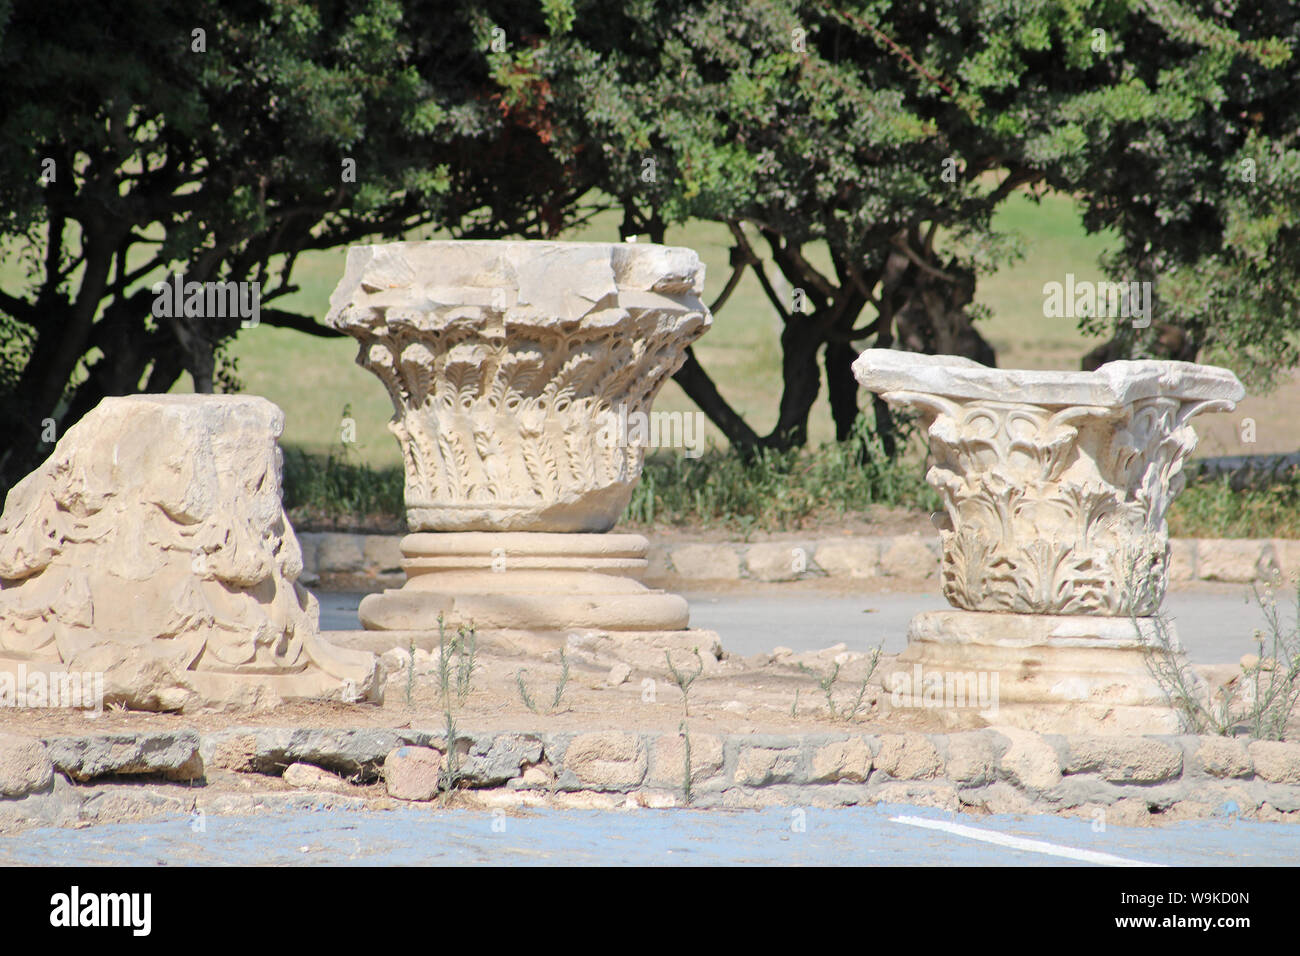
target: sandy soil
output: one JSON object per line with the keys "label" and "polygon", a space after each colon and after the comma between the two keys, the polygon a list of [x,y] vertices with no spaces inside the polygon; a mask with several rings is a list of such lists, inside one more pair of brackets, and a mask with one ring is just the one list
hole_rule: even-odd
{"label": "sandy soil", "polygon": [[[570,672],[558,706],[550,709],[562,671],[558,641],[548,648],[494,645],[490,637],[479,645],[469,692],[462,703],[453,692],[453,716],[461,731],[511,730],[542,731],[617,729],[676,732],[684,719],[695,733],[768,733],[941,731],[945,728],[932,711],[902,711],[891,714],[887,726],[882,723],[882,691],[872,681],[852,718],[847,715],[871,666],[866,655],[844,652],[842,645],[812,653],[713,660],[701,638],[709,632],[684,632],[691,635],[671,651],[674,666],[688,675],[700,667],[687,644],[700,642],[705,671],[690,685],[688,713],[680,689],[674,684],[661,654],[644,648],[622,684],[610,684],[611,659],[570,648],[565,657]],[[57,709],[12,710],[4,714],[4,732],[40,736],[100,734],[129,731],[192,729],[204,732],[241,726],[350,727],[403,727],[442,731],[446,713],[440,691],[436,656],[418,650],[408,703],[408,668],[396,665],[388,677],[384,704],[292,703],[264,711],[231,713],[203,710],[172,715],[106,710],[100,715]],[[837,711],[832,717],[820,682],[831,676],[838,658],[841,669],[830,691]],[[520,679],[539,712],[526,707],[518,686]],[[882,657],[881,669],[891,658]]]}

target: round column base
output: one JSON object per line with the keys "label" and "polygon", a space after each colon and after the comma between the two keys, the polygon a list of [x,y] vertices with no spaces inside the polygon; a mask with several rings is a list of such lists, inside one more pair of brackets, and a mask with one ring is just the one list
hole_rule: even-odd
{"label": "round column base", "polygon": [[407,581],[404,587],[366,596],[358,609],[362,626],[372,630],[436,630],[440,613],[447,628],[473,625],[480,628],[552,631],[571,628],[619,631],[685,630],[689,623],[688,603],[679,596],[645,587],[637,578],[647,568],[648,541],[640,535],[527,532],[427,532],[408,535],[401,542]]}
{"label": "round column base", "polygon": [[[1177,733],[1180,718],[1148,666],[1157,626],[1153,618],[1130,619],[1113,617],[1010,614],[951,610],[919,613],[908,627],[908,647],[880,677],[891,706],[934,710],[949,726],[1013,726],[1045,733]],[[1172,647],[1179,647],[1169,624]]]}

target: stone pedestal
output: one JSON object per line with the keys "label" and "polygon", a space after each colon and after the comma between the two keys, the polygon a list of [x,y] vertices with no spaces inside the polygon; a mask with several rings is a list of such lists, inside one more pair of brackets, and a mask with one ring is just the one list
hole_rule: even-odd
{"label": "stone pedestal", "polygon": [[1177,722],[1150,674],[1145,650],[1166,587],[1169,549],[1165,512],[1184,484],[1183,463],[1197,442],[1188,420],[1202,412],[1231,410],[1245,392],[1229,370],[1178,362],[1113,362],[1091,373],[997,370],[960,358],[869,349],[853,365],[858,380],[894,406],[918,413],[930,443],[929,482],[941,493],[942,591],[958,612],[921,615],[913,623],[902,665],[920,663],[936,671],[996,673],[1003,702],[998,719],[1044,731],[1073,729],[1164,732]]}
{"label": "stone pedestal", "polygon": [[[952,610],[919,613],[908,626],[908,647],[882,676],[884,688],[891,693],[892,705],[940,711],[953,728],[983,723],[1056,733],[1088,733],[1103,727],[1114,733],[1177,733],[1179,721],[1147,666],[1147,647],[1155,636],[1155,620],[1078,615],[1001,614]],[[1165,625],[1168,639],[1177,642],[1171,625]]]}
{"label": "stone pedestal", "polygon": [[687,628],[688,612],[684,599],[646,588],[635,578],[645,566],[646,540],[638,536],[607,534],[621,515],[641,474],[645,448],[618,432],[617,423],[649,410],[655,395],[684,360],[686,348],[708,328],[712,319],[701,300],[703,268],[692,250],[641,244],[465,241],[387,244],[352,248],[325,322],[360,341],[358,362],[384,381],[397,412],[390,426],[403,449],[408,527],[413,531],[403,541],[405,587],[366,597],[358,613],[365,628],[396,631],[435,629],[440,612],[449,626],[553,632],[576,628],[631,633]]}
{"label": "stone pedestal", "polygon": [[634,534],[574,534],[511,532],[467,532],[459,533],[419,533],[406,536],[401,543],[408,580],[403,588],[366,596],[358,611],[364,628],[410,631],[435,628],[439,612],[446,621],[469,622],[486,629],[655,631],[687,628],[690,613],[684,598],[644,586],[636,578],[646,569],[647,540]]}

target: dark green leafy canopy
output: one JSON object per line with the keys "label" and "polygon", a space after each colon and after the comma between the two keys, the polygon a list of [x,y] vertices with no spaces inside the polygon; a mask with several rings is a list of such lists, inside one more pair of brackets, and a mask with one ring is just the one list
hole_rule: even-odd
{"label": "dark green leafy canopy", "polygon": [[0,144],[0,234],[6,261],[0,291],[0,475],[11,482],[39,461],[41,424],[52,417],[65,427],[107,395],[166,390],[186,370],[201,391],[214,385],[214,355],[238,328],[238,319],[153,319],[153,283],[174,270],[196,281],[258,280],[262,283],[262,321],[322,333],[312,319],[280,310],[276,301],[291,291],[296,254],[431,224],[468,236],[543,235],[588,188],[573,183],[546,145],[493,97],[489,69],[469,5],[404,5],[388,0],[228,2],[119,2],[111,4],[27,0],[0,6]]}

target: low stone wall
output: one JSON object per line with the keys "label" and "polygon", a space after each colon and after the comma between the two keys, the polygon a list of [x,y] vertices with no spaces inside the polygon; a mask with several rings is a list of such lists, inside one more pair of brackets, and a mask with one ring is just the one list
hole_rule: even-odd
{"label": "low stone wall", "polygon": [[[1050,735],[1000,728],[955,734],[716,735],[611,731],[535,733],[513,731],[463,734],[456,742],[456,779],[463,798],[482,806],[757,808],[769,806],[833,807],[877,803],[900,803],[985,813],[1066,813],[1124,826],[1218,815],[1300,823],[1300,743],[1190,736],[1105,737],[1086,735]],[[0,735],[0,828],[73,823],[165,812],[240,812],[303,804],[303,792],[321,795],[314,807],[388,808],[433,800],[448,762],[443,734],[435,730],[391,729],[240,728],[210,733],[177,731],[35,738]],[[233,773],[248,782],[280,777],[274,800],[239,798],[211,781]],[[166,783],[188,782],[182,794]]]}
{"label": "low stone wall", "polygon": [[[847,579],[898,578],[916,579],[937,576],[940,553],[938,536],[910,535],[869,537],[862,536],[752,543],[685,542],[668,544],[651,540],[647,578],[728,581],[746,580],[773,582],[823,577]],[[1235,583],[1267,582],[1280,573],[1287,581],[1300,572],[1300,539],[1174,539],[1171,543],[1170,582],[1212,581]],[[399,586],[404,579],[401,570],[400,535],[371,535],[340,533],[300,533],[306,582],[328,586]]]}

